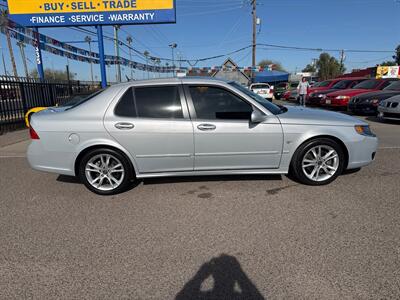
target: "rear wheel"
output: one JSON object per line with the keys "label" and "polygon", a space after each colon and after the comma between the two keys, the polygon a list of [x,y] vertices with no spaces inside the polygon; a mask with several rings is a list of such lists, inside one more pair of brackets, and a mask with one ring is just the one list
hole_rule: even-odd
{"label": "rear wheel", "polygon": [[116,151],[109,149],[96,149],[87,153],[82,159],[79,168],[79,176],[87,188],[93,192],[102,195],[111,195],[120,193],[124,191],[128,188],[131,181],[131,176],[132,172],[130,163],[125,157],[125,156]]}
{"label": "rear wheel", "polygon": [[293,158],[291,166],[291,171],[295,178],[303,184],[312,185],[324,185],[332,182],[343,172],[345,160],[345,156],[343,150],[339,144],[333,140],[321,138],[309,141],[302,145],[296,152]]}

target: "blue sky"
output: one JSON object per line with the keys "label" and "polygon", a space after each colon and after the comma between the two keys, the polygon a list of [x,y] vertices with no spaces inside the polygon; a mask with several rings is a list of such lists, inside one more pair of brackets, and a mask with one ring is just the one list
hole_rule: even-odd
{"label": "blue sky", "polygon": [[[383,50],[393,50],[400,42],[400,1],[395,0],[258,0],[257,15],[263,21],[257,41],[263,43],[316,48]],[[185,59],[203,58],[226,53],[251,44],[251,8],[248,1],[236,0],[177,0],[177,24],[129,26],[123,26],[119,36],[124,40],[129,33],[134,39],[134,47],[142,52],[147,50],[154,56],[171,58],[171,49],[167,46],[173,42],[178,44],[177,54]],[[257,61],[266,58],[281,62],[288,71],[299,71],[314,58],[319,56],[320,52],[271,49],[258,48]],[[347,69],[360,68],[374,65],[384,60],[390,59],[390,53],[347,53],[345,62]],[[63,41],[83,40],[86,34],[67,28],[42,28],[40,32]],[[90,68],[88,64],[70,61],[70,67],[80,80],[89,80]],[[59,69],[65,68],[66,59],[44,52],[44,66]],[[251,50],[249,49],[231,56],[241,66],[251,66]],[[8,72],[11,72],[11,65],[4,35],[1,35],[1,45],[6,61]],[[29,46],[26,49],[30,69],[35,68],[33,47]],[[197,64],[197,66],[211,66],[220,65],[225,59],[221,58]],[[22,62],[14,41],[19,73],[23,74]],[[106,54],[113,54],[114,49],[111,41],[106,40]],[[109,79],[115,80],[115,68],[110,66],[107,70]],[[112,36],[112,27],[104,27],[106,35]],[[95,76],[99,76],[99,67],[94,65]],[[128,57],[127,49],[123,49],[122,56]],[[143,78],[144,74],[137,72],[136,77]],[[80,47],[87,48],[87,44],[76,44]],[[339,57],[339,52],[330,52],[334,56]],[[128,69],[124,67],[124,73],[131,74]],[[133,57],[138,61],[144,61],[138,57]],[[0,67],[2,74],[4,67]],[[96,45],[93,51],[97,51]]]}

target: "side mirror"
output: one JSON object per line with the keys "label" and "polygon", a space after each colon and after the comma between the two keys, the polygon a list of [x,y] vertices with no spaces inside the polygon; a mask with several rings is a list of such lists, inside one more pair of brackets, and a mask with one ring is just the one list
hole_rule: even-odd
{"label": "side mirror", "polygon": [[260,111],[256,109],[254,109],[251,115],[251,122],[254,123],[261,123],[267,120],[268,116],[263,113]]}

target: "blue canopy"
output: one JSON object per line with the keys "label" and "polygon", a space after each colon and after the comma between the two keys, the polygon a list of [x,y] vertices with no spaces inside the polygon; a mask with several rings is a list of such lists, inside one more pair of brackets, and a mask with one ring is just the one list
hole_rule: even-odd
{"label": "blue canopy", "polygon": [[286,81],[286,83],[289,79],[289,73],[278,71],[272,71],[266,70],[262,72],[257,72],[254,81],[256,83],[265,83],[282,82]]}

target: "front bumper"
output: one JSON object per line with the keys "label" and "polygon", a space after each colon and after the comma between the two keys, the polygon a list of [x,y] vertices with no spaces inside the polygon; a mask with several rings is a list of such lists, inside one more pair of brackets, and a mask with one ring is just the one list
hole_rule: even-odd
{"label": "front bumper", "polygon": [[378,109],[378,117],[385,119],[392,120],[400,120],[400,104],[398,107],[394,108],[389,108],[380,106]]}
{"label": "front bumper", "polygon": [[308,97],[306,101],[307,101],[307,104],[311,105],[320,106],[321,104],[321,100],[323,100],[322,98],[318,97]]}
{"label": "front bumper", "polygon": [[379,142],[377,137],[360,136],[358,141],[354,141],[346,143],[349,153],[349,161],[347,169],[355,169],[363,167],[371,164],[375,157],[378,147]]}
{"label": "front bumper", "polygon": [[348,109],[353,112],[358,113],[372,114],[376,114],[377,112],[377,106],[374,106],[369,103],[356,103],[350,102],[348,106]]}

